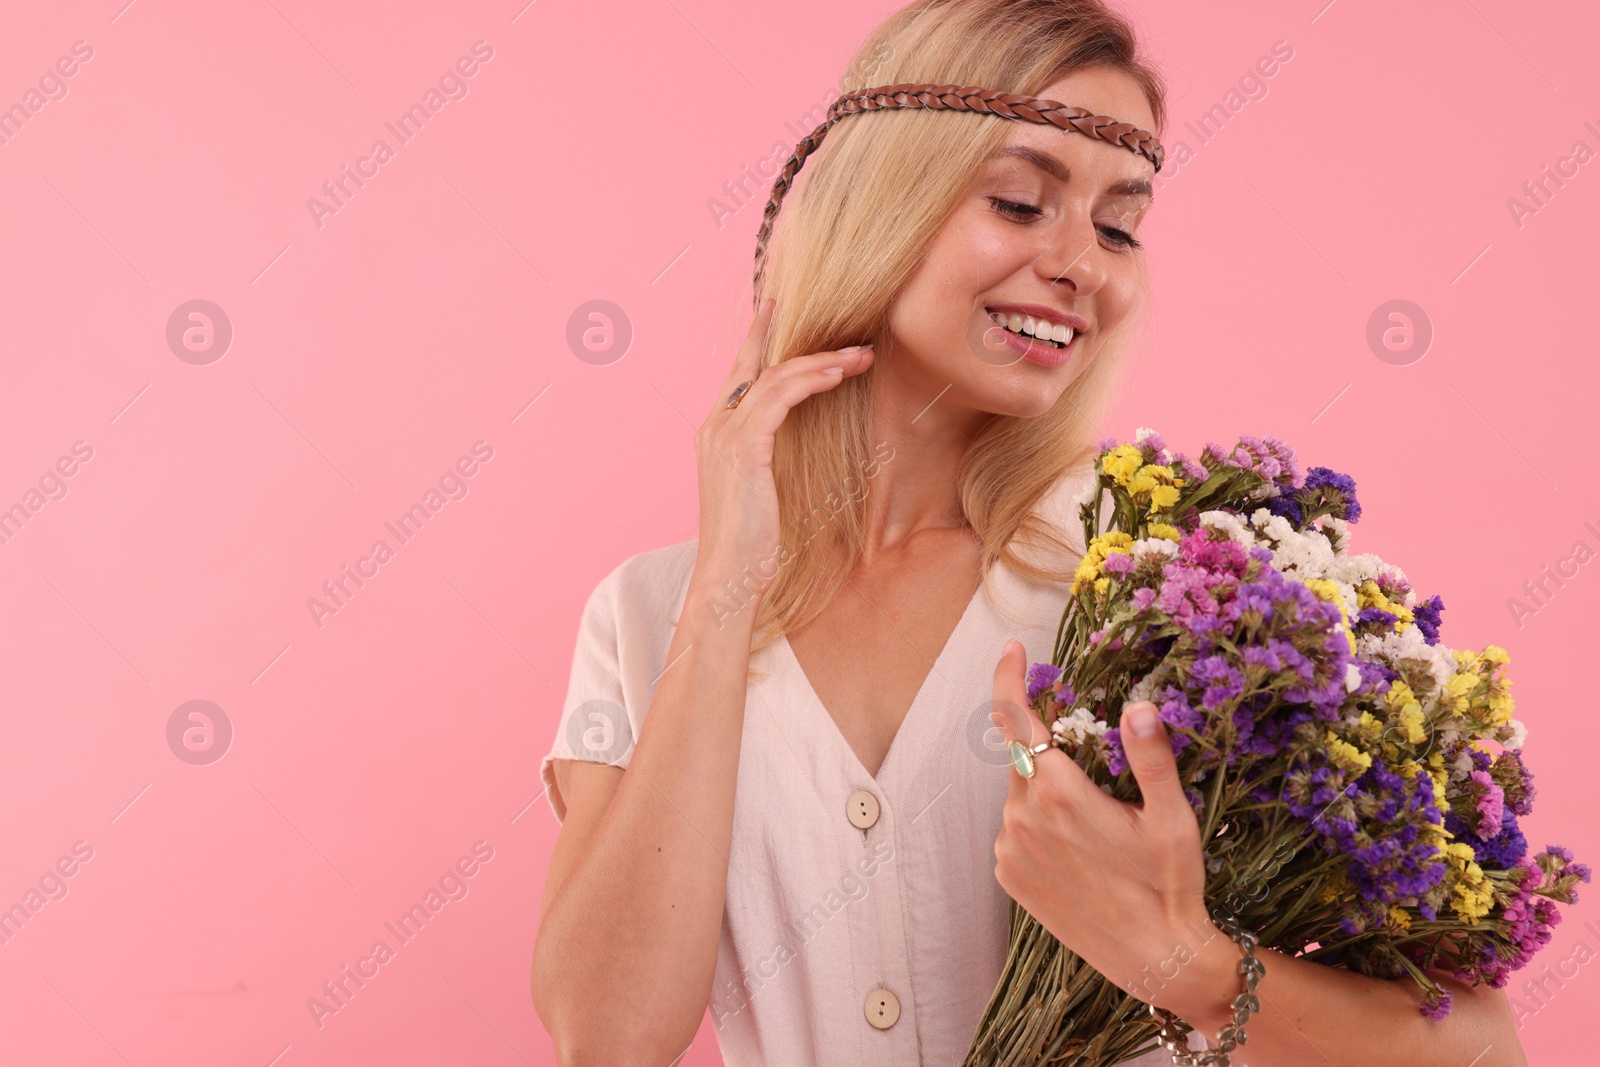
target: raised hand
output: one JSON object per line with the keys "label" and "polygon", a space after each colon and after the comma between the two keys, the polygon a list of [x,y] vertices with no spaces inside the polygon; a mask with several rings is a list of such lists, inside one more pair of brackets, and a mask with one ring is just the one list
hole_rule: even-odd
{"label": "raised hand", "polygon": [[[769,328],[775,308],[769,297],[758,311],[696,440],[699,477],[700,521],[699,562],[730,572],[765,562],[779,550],[780,520],[772,467],[776,431],[793,408],[805,398],[834,387],[847,375],[859,374],[872,364],[871,345],[794,357],[772,366],[763,366]],[[753,382],[736,408],[727,409],[725,400],[745,380]]]}

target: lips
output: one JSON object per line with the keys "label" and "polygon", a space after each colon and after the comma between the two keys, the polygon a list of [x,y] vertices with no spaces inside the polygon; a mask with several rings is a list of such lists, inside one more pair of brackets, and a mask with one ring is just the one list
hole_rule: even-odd
{"label": "lips", "polygon": [[1069,331],[1069,340],[1064,344],[1015,332],[1005,326],[998,329],[998,335],[1005,345],[1023,359],[1048,367],[1058,366],[1065,363],[1075,351],[1078,335]]}
{"label": "lips", "polygon": [[1065,350],[1087,325],[1081,318],[1040,305],[1024,304],[989,305],[985,309],[991,320],[1010,334],[1032,339],[1037,347],[1044,349]]}

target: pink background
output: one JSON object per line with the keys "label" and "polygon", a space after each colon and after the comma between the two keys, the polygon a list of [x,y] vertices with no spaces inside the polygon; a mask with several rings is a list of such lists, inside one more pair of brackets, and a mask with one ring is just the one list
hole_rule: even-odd
{"label": "pink background", "polygon": [[[890,3],[738,4],[725,0],[347,5],[106,0],[13,7],[0,31],[0,106],[19,100],[81,39],[94,53],[0,150],[4,378],[0,394],[0,507],[20,501],[79,440],[93,452],[0,551],[5,730],[0,752],[0,906],[19,900],[80,840],[93,855],[0,951],[0,1063],[120,1064],[553,1063],[527,989],[540,888],[557,827],[536,778],[564,692],[579,607],[600,577],[628,554],[693,537],[698,513],[691,441],[745,326],[753,237],[767,188],[718,225],[707,201],[810,125],[854,46]],[[1600,549],[1591,440],[1600,163],[1589,163],[1519,226],[1507,203],[1581,141],[1600,150],[1599,14],[1583,4],[1242,2],[1223,6],[1144,0],[1131,7],[1171,83],[1169,153],[1183,140],[1195,154],[1171,170],[1146,233],[1157,290],[1156,316],[1110,433],[1153,425],[1181,448],[1243,432],[1274,433],[1358,479],[1366,512],[1356,543],[1406,565],[1421,590],[1443,594],[1450,643],[1509,647],[1540,792],[1529,836],[1600,859],[1594,804],[1593,612],[1600,603],[1600,563],[1589,563],[1519,628],[1506,602],[1581,539]],[[398,117],[481,39],[494,51],[453,99],[320,228],[306,205]],[[358,959],[477,841],[493,853],[426,927],[319,1028],[306,1000]],[[306,603],[368,547],[480,440],[493,452],[436,517],[319,627]],[[1522,1034],[1535,1064],[1582,1048],[1600,967],[1586,966],[1527,1020]],[[625,357],[602,367],[577,359],[565,340],[569,315],[594,298],[619,304],[635,330]],[[1420,362],[1381,362],[1365,340],[1373,309],[1396,298],[1420,305],[1436,335]],[[175,308],[197,298],[220,305],[233,327],[231,347],[208,366],[179,360],[165,338]],[[220,706],[234,732],[223,759],[194,766],[168,746],[168,719],[191,699]],[[1294,56],[1204,145],[1187,129],[1280,40]],[[1593,887],[1540,962],[1566,959],[1596,913]],[[683,1063],[719,1063],[708,1025]]]}

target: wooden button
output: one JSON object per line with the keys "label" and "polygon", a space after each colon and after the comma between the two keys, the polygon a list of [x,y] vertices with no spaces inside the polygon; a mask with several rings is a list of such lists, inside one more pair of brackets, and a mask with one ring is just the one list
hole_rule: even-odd
{"label": "wooden button", "polygon": [[850,795],[847,804],[847,816],[852,825],[860,829],[866,829],[874,825],[878,819],[880,812],[879,802],[873,793],[865,790],[858,790]]}
{"label": "wooden button", "polygon": [[898,999],[895,994],[885,988],[878,988],[869,993],[865,1005],[865,1014],[868,1022],[875,1028],[883,1030],[893,1026],[900,1016],[900,1007]]}

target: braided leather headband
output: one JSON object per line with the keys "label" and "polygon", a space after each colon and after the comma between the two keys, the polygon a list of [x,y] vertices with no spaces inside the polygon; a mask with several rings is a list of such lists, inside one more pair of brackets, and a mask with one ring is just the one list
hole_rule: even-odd
{"label": "braided leather headband", "polygon": [[758,293],[765,266],[765,249],[781,202],[807,157],[815,151],[834,122],[848,114],[898,108],[924,108],[934,110],[965,110],[1058,127],[1064,131],[1081,133],[1124,147],[1147,158],[1159,173],[1165,151],[1155,136],[1128,123],[1056,101],[969,86],[900,83],[895,85],[855,90],[840,97],[830,106],[826,120],[800,142],[776,180],[757,235],[755,289]]}

